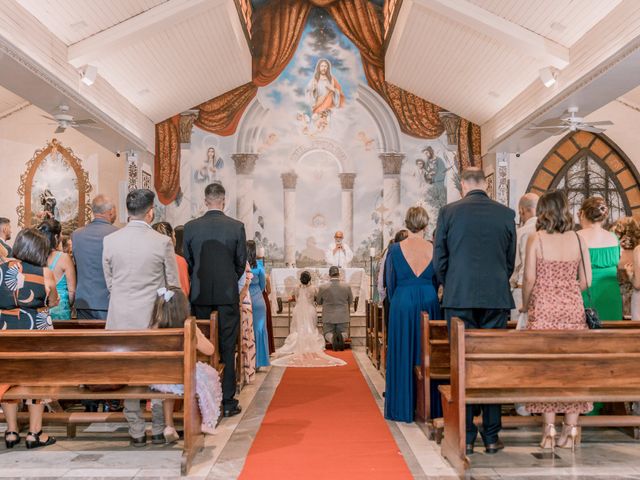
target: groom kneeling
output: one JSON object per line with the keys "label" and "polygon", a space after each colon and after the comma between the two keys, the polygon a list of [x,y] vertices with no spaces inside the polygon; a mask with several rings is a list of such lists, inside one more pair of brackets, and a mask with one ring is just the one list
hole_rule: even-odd
{"label": "groom kneeling", "polygon": [[350,306],[353,300],[351,289],[348,285],[339,280],[340,272],[339,267],[333,266],[329,269],[330,283],[320,286],[316,299],[317,304],[322,306],[323,332],[325,338],[327,342],[331,343],[334,351],[344,350],[344,341],[348,335],[350,316]]}

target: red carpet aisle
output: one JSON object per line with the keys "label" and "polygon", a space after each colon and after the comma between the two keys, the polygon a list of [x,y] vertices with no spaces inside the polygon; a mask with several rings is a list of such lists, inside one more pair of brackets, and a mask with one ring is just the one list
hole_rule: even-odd
{"label": "red carpet aisle", "polygon": [[369,479],[411,479],[411,474],[376,404],[371,392],[350,351],[333,354],[348,362],[347,366],[328,368],[288,368],[277,389],[250,450],[240,479]]}

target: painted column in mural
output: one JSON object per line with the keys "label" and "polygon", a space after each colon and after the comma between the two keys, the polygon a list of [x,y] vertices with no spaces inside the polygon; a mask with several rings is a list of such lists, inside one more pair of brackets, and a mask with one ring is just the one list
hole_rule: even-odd
{"label": "painted column in mural", "polygon": [[353,209],[354,183],[356,175],[355,173],[340,173],[339,176],[342,190],[341,197],[341,220],[345,243],[355,250],[355,247],[353,243]]}
{"label": "painted column in mural", "polygon": [[401,168],[405,155],[400,153],[383,153],[378,156],[382,160],[383,172],[383,204],[384,208],[383,221],[383,240],[385,247],[393,234],[393,218],[397,215],[397,211],[401,204],[401,181],[400,176]]}
{"label": "painted column in mural", "polygon": [[246,239],[253,239],[255,231],[253,225],[254,192],[253,177],[256,162],[258,158],[258,154],[250,153],[239,153],[231,155],[235,165],[237,186],[236,187],[236,218],[245,224]]}
{"label": "painted column in mural", "polygon": [[281,174],[283,186],[284,198],[283,204],[284,208],[284,260],[286,265],[291,266],[295,264],[296,238],[296,189],[297,175],[294,171]]}

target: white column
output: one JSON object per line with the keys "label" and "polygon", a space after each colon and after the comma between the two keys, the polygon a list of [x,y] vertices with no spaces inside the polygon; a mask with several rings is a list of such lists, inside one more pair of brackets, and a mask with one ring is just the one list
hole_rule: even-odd
{"label": "white column", "polygon": [[284,197],[283,201],[284,219],[284,260],[286,265],[291,266],[295,264],[296,260],[295,256],[296,246],[296,189],[297,175],[294,171],[281,174],[283,185],[283,193]]}
{"label": "white column", "polygon": [[383,172],[383,213],[382,217],[383,225],[383,241],[385,247],[394,234],[394,230],[401,226],[397,224],[397,218],[401,218],[401,213],[399,210],[401,203],[401,185],[400,174],[401,168],[405,155],[398,153],[383,153],[378,156],[382,160]]}
{"label": "white column", "polygon": [[341,216],[342,230],[344,234],[344,242],[353,249],[355,249],[353,242],[353,191],[356,174],[354,173],[341,173],[339,176],[341,184]]}
{"label": "white column", "polygon": [[255,231],[253,225],[254,187],[253,173],[258,156],[258,154],[248,153],[231,154],[236,170],[236,218],[240,221],[244,223],[246,236],[248,240],[254,238]]}

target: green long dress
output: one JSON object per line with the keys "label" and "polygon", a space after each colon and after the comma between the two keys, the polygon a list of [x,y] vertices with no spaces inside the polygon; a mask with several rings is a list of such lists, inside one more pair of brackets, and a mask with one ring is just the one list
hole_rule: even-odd
{"label": "green long dress", "polygon": [[587,291],[583,292],[583,299],[585,306],[595,308],[598,313],[600,320],[623,320],[623,307],[619,284],[617,278],[617,267],[620,260],[620,245],[610,247],[594,248],[589,248],[592,271],[592,283],[591,287],[592,305],[589,305]]}

